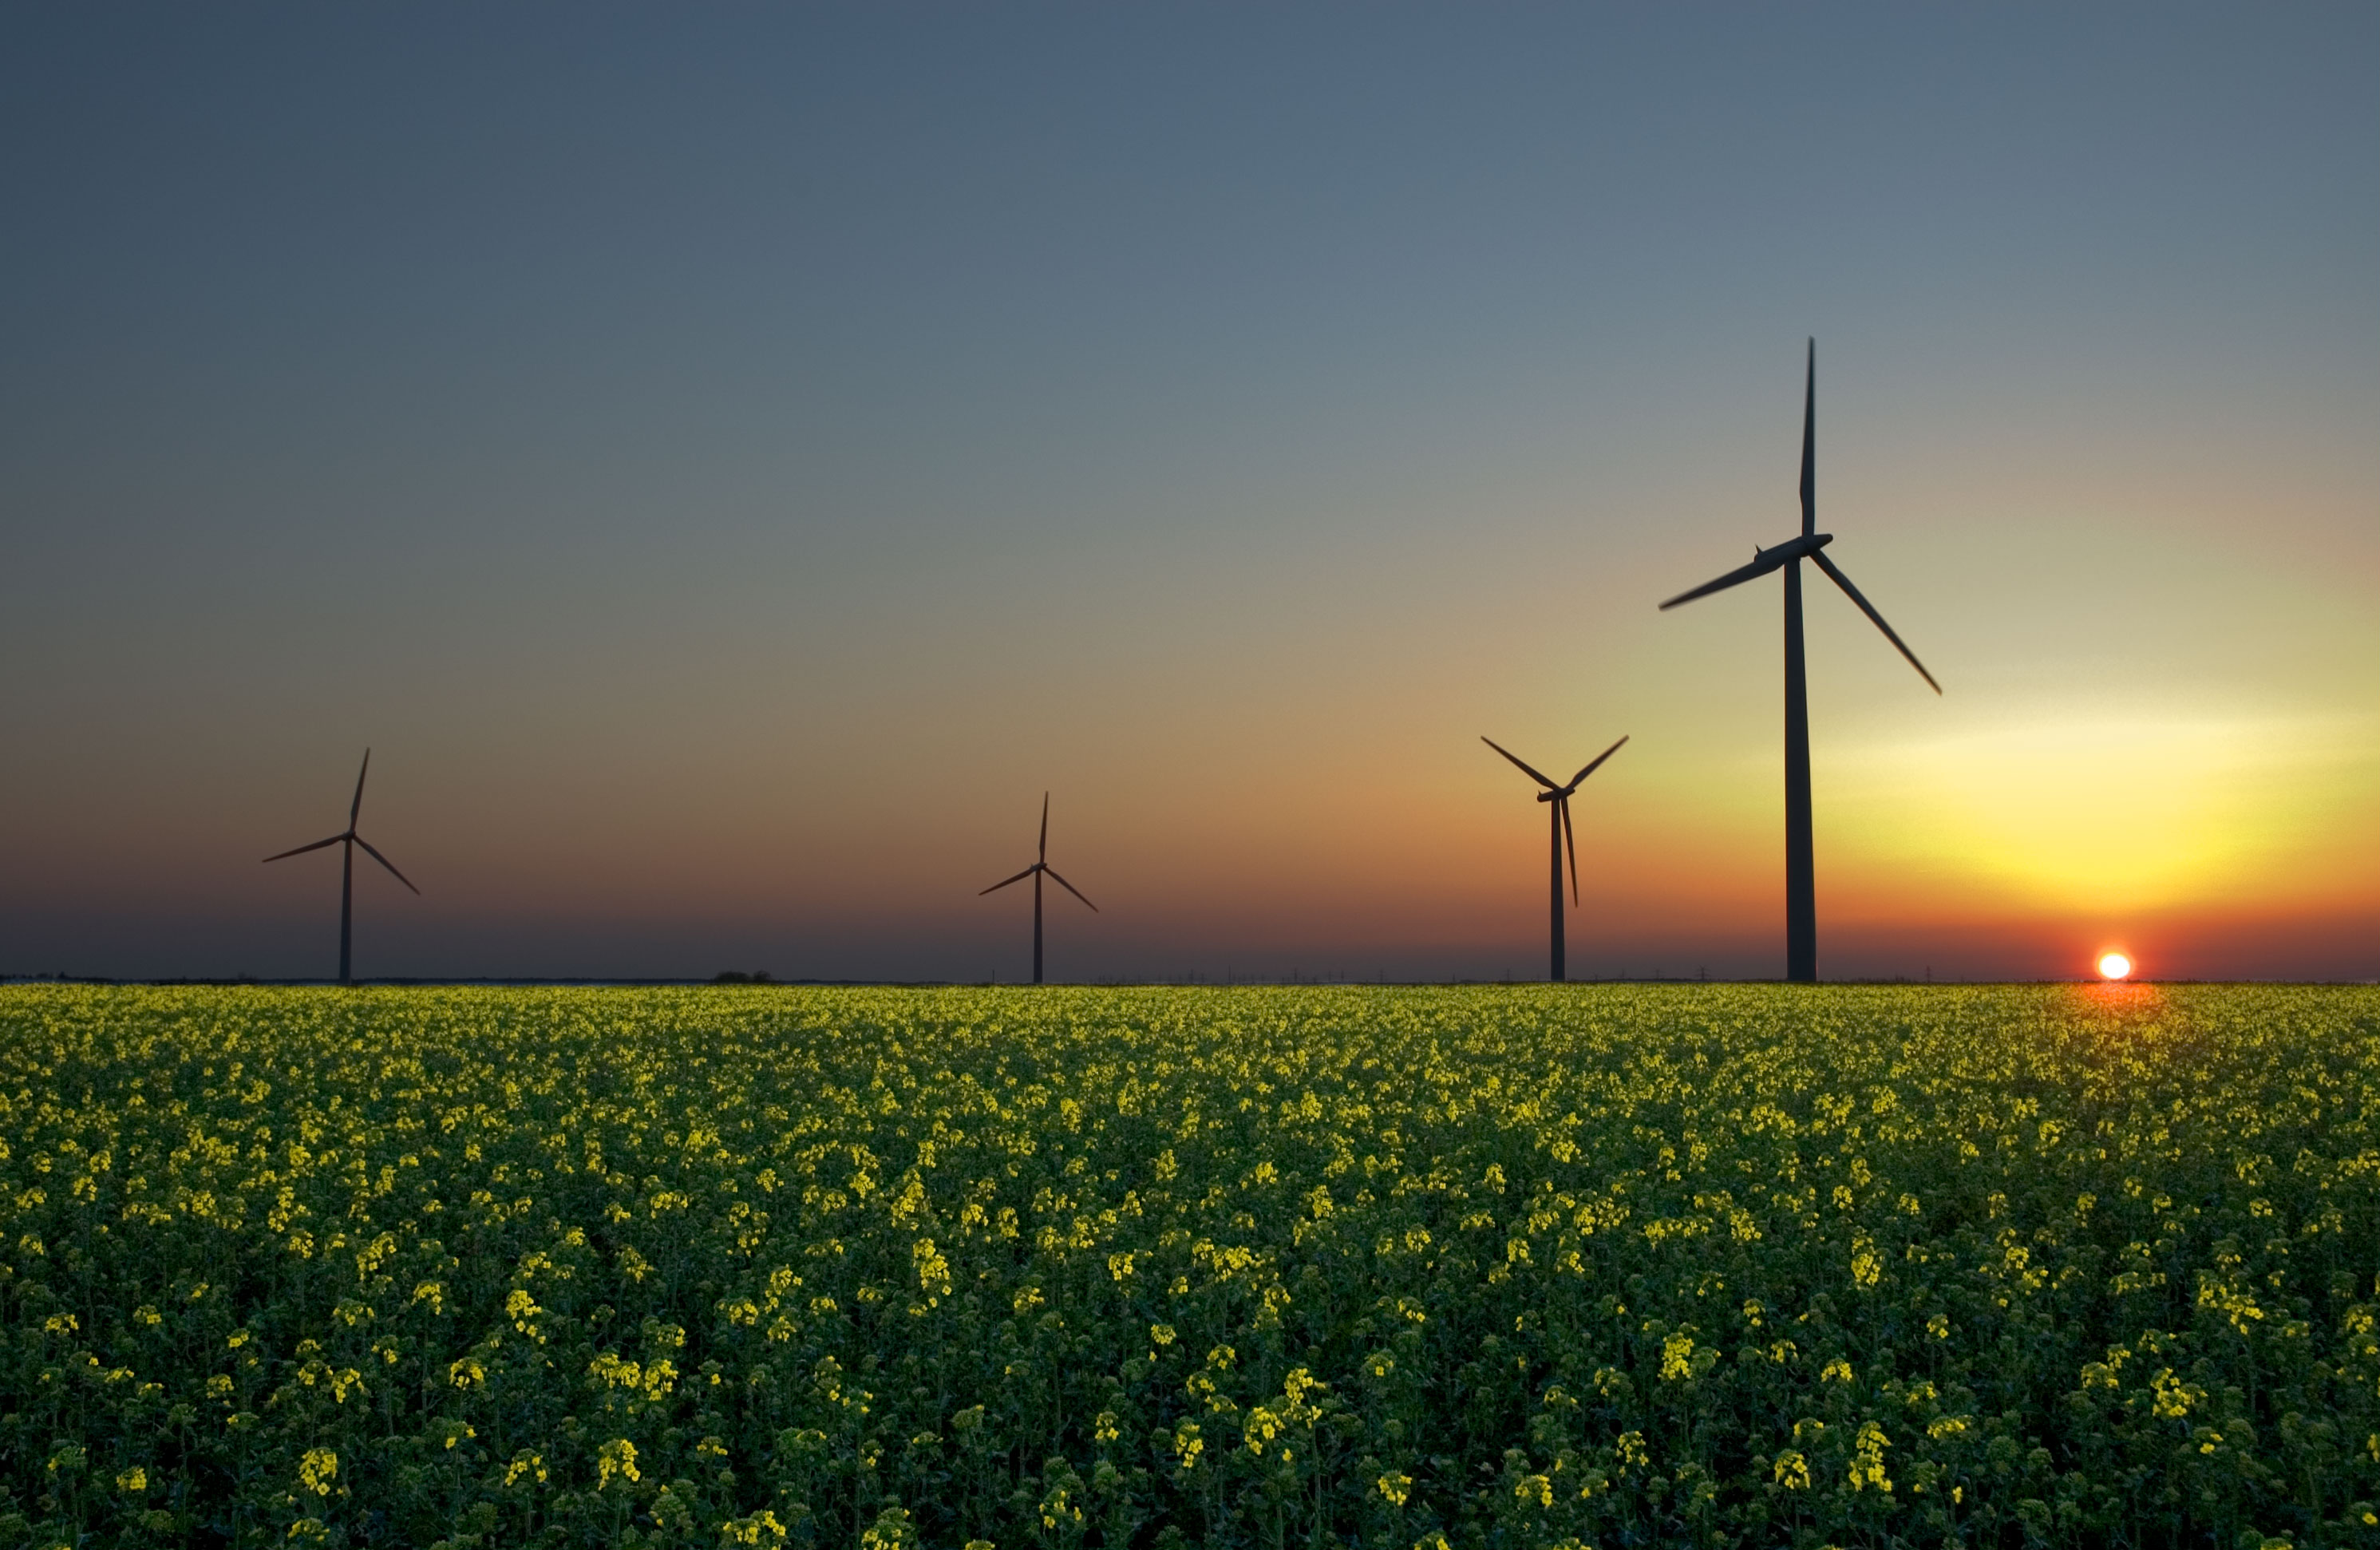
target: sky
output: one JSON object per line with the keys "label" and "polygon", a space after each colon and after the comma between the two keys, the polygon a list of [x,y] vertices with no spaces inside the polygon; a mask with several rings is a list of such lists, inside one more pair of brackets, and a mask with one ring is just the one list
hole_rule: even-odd
{"label": "sky", "polygon": [[1572,975],[1776,976],[1783,967],[1780,586],[1773,577],[1664,613],[1655,604],[1796,533],[1803,351],[1816,339],[1817,514],[1831,553],[1942,682],[1938,697],[1815,571],[1806,573],[1821,975],[1830,977],[2070,976],[2118,946],[2153,977],[2380,977],[2380,11],[2369,6],[8,6],[0,27],[0,974],[313,976],[335,969],[338,853],[259,861],[337,830],[369,745],[361,830],[421,889],[358,875],[358,975],[1017,979],[1028,970],[1029,898],[976,891],[1030,863],[1045,790],[1053,864],[1099,907],[1049,899],[1051,977],[1536,977],[1547,958],[1547,811],[1481,735],[1563,777],[1623,733],[1631,741],[1579,790]]}

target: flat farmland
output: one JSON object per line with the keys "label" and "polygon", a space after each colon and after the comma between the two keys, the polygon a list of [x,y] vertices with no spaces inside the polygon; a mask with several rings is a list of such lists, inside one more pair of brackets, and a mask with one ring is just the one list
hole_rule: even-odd
{"label": "flat farmland", "polygon": [[2380,992],[2369,988],[1588,987],[1282,989],[184,989],[53,987],[0,989],[0,1544],[1108,1545],[2351,1545],[2380,1536]]}

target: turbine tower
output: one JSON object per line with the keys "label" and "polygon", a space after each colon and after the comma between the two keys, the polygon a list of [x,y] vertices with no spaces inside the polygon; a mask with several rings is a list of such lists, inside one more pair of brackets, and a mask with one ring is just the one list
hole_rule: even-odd
{"label": "turbine tower", "polygon": [[1557,983],[1566,981],[1565,928],[1562,883],[1564,852],[1568,851],[1572,904],[1576,907],[1578,898],[1574,842],[1568,805],[1569,800],[1580,784],[1630,739],[1624,735],[1582,769],[1565,784],[1559,784],[1483,734],[1482,741],[1544,787],[1535,799],[1550,806],[1551,884],[1551,942],[1549,980]]}
{"label": "turbine tower", "polygon": [[1805,414],[1800,484],[1802,527],[1801,535],[1768,550],[1756,547],[1754,562],[1660,603],[1662,611],[1781,569],[1784,576],[1787,980],[1813,984],[1817,977],[1811,789],[1800,561],[1807,557],[1849,597],[1939,695],[1940,686],[1899,636],[1823,551],[1833,536],[1815,530],[1815,339],[1810,340],[1805,381]]}
{"label": "turbine tower", "polygon": [[1033,880],[1033,962],[1032,983],[1039,986],[1043,981],[1042,878],[1045,873],[1097,914],[1097,906],[1046,863],[1049,806],[1049,793],[1045,792],[1039,840],[1036,863],[1017,874],[980,891],[979,896],[992,892],[1030,877]]}
{"label": "turbine tower", "polygon": [[351,805],[349,824],[343,833],[263,859],[268,863],[336,844],[343,845],[339,965],[338,982],[344,986],[352,984],[351,966],[352,880],[354,847],[360,846],[418,897],[419,890],[391,863],[356,831],[370,756],[367,748]]}

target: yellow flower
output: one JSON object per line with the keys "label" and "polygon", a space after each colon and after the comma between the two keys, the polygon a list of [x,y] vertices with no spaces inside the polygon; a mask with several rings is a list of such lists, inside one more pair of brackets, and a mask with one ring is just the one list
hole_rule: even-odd
{"label": "yellow flower", "polygon": [[1883,1467],[1883,1453],[1890,1446],[1888,1438],[1878,1424],[1872,1421],[1864,1423],[1856,1436],[1848,1481],[1854,1491],[1873,1488],[1889,1495],[1894,1488]]}
{"label": "yellow flower", "polygon": [[615,1475],[633,1483],[642,1479],[637,1466],[638,1452],[633,1444],[625,1439],[615,1439],[602,1445],[598,1451],[598,1490],[607,1487]]}
{"label": "yellow flower", "polygon": [[340,1464],[336,1453],[327,1449],[309,1449],[301,1458],[298,1466],[298,1480],[301,1488],[321,1496],[329,1496]]}

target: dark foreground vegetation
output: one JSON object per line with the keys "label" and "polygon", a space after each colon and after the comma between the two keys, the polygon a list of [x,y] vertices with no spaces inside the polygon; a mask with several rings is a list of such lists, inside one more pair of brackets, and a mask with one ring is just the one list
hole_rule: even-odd
{"label": "dark foreground vegetation", "polygon": [[1620,987],[1027,991],[121,989],[44,986],[0,989],[0,1545],[2341,1545],[2380,1539],[2380,993],[2361,989]]}

